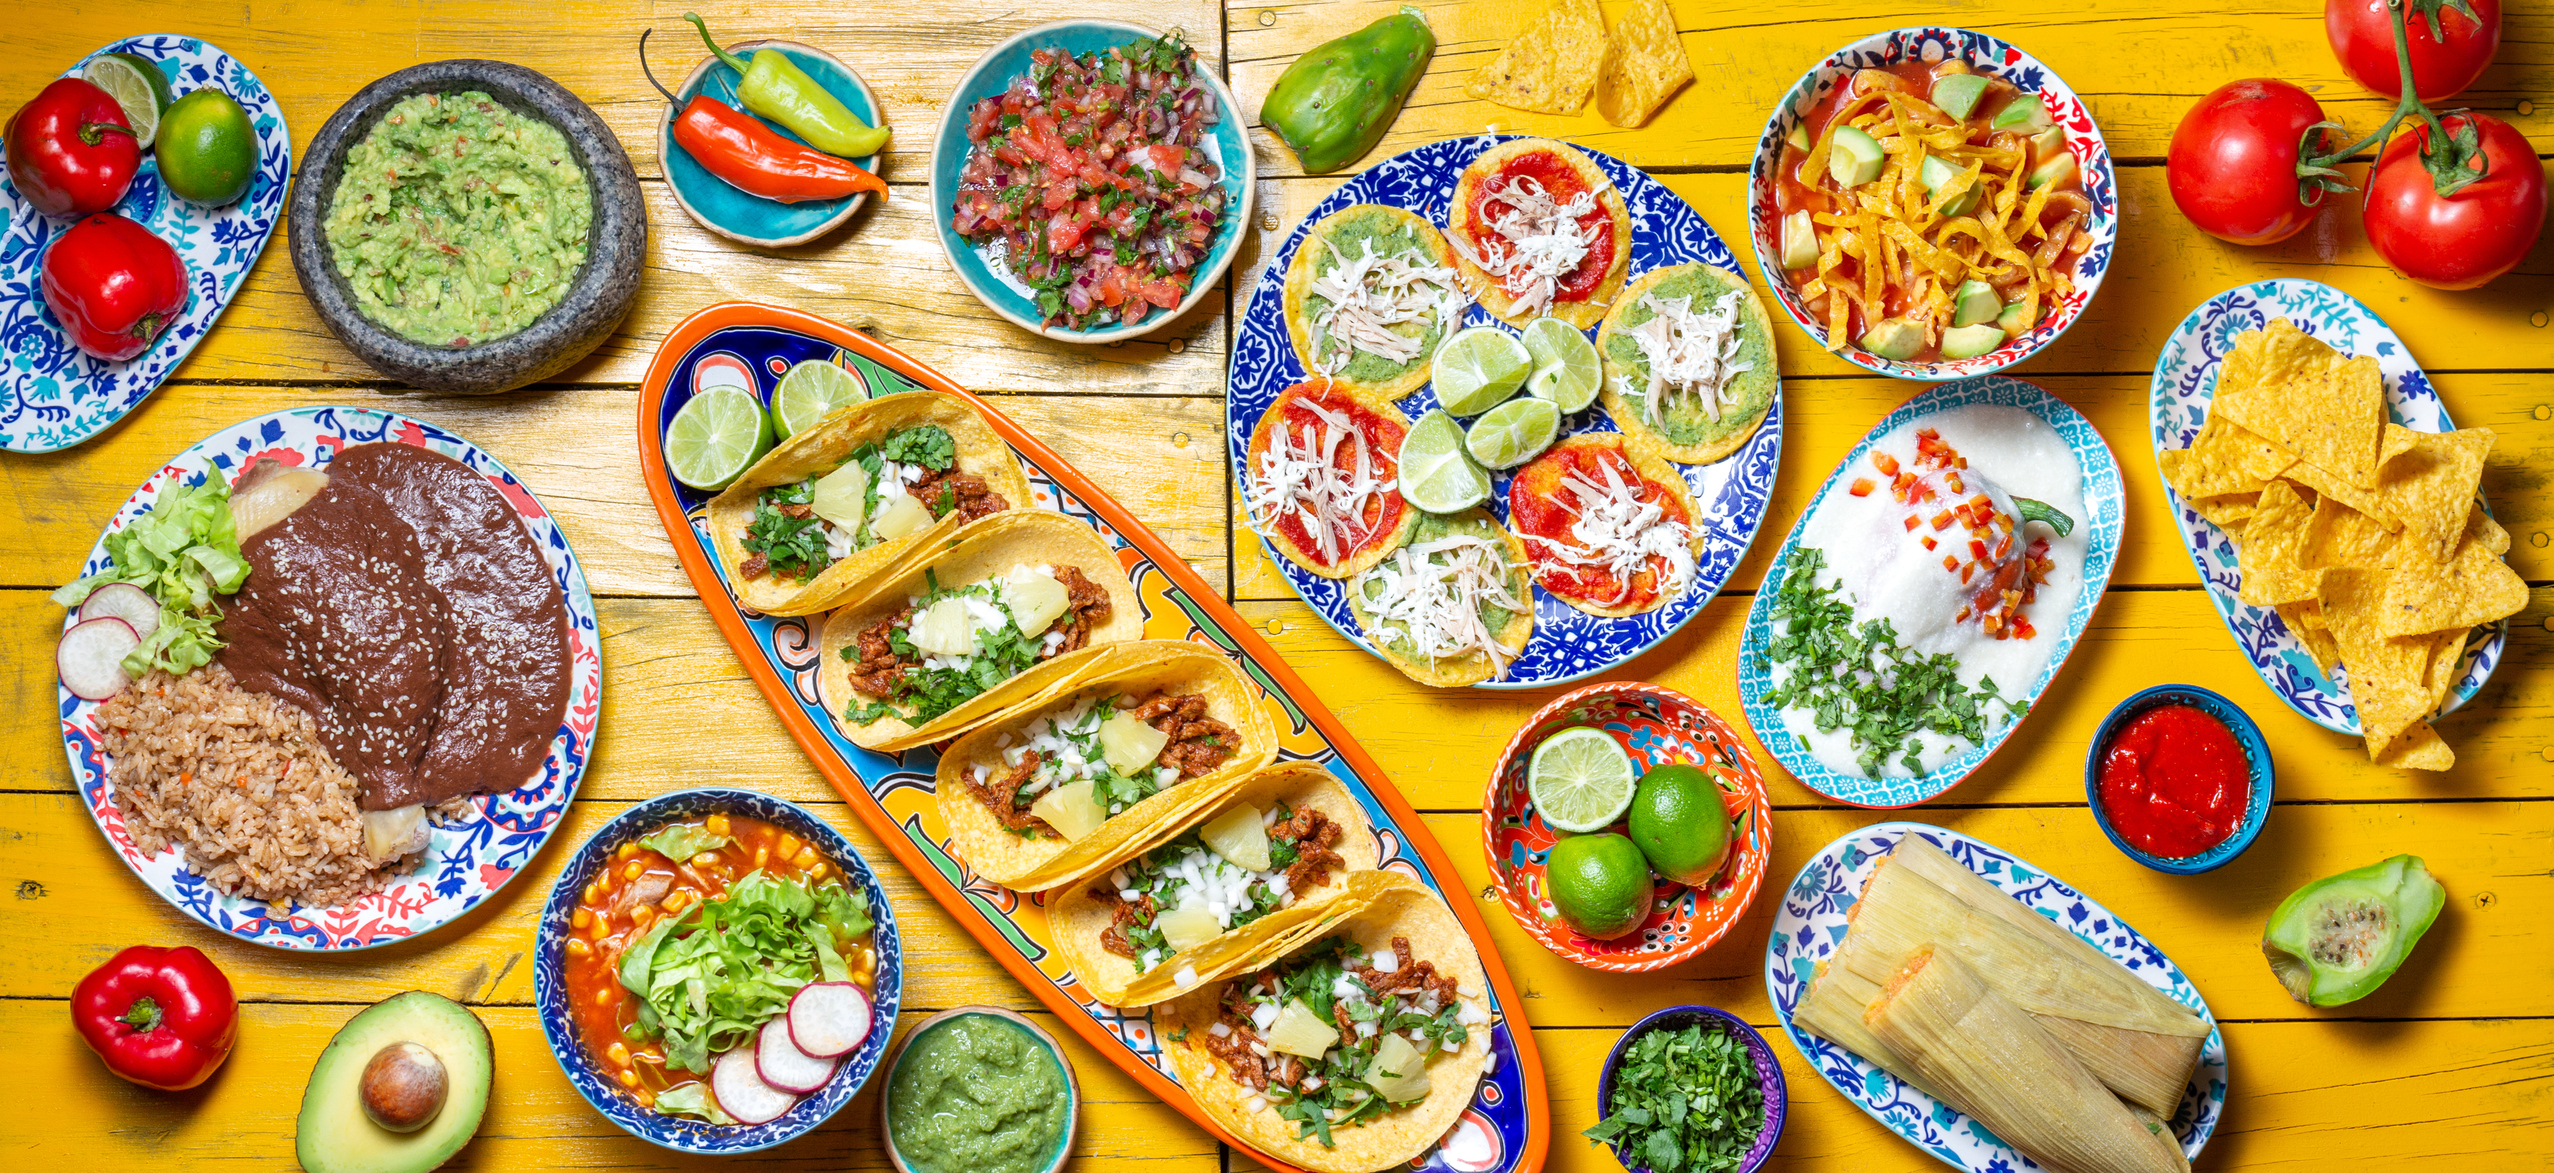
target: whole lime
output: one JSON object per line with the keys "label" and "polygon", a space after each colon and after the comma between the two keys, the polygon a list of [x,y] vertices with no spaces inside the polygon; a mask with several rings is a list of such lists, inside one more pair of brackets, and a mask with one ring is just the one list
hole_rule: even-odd
{"label": "whole lime", "polygon": [[1629,811],[1630,838],[1657,872],[1670,880],[1696,888],[1706,886],[1722,869],[1732,851],[1733,829],[1718,786],[1705,770],[1687,763],[1667,763],[1652,768],[1639,779]]}
{"label": "whole lime", "polygon": [[212,89],[199,89],[176,99],[162,116],[154,150],[163,184],[176,196],[202,205],[221,206],[237,200],[245,193],[256,173],[258,149],[256,133],[243,107],[227,93]]}
{"label": "whole lime", "polygon": [[1556,843],[1547,855],[1545,888],[1562,919],[1583,934],[1603,941],[1636,931],[1651,910],[1653,887],[1650,868],[1638,847],[1625,837],[1611,832],[1567,837]]}

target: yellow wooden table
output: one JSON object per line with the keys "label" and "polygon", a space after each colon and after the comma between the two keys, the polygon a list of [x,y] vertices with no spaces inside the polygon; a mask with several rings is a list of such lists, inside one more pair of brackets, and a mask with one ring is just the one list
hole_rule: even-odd
{"label": "yellow wooden table", "polygon": [[[321,1044],[359,1005],[414,987],[469,1001],[495,1033],[499,1072],[486,1124],[456,1166],[498,1168],[709,1166],[625,1136],[590,1111],[558,1074],[530,1009],[532,921],[567,848],[632,801],[690,785],[747,784],[815,806],[880,862],[887,858],[781,732],[683,580],[634,467],[634,386],[657,338],[700,304],[737,297],[797,305],[872,333],[984,393],[1148,520],[1262,628],[1373,753],[1480,892],[1477,800],[1496,745],[1550,695],[1422,690],[1342,641],[1294,598],[1235,517],[1220,427],[1232,302],[1218,298],[1152,340],[1090,350],[1042,341],[985,313],[951,275],[925,223],[928,133],[952,85],[981,52],[1018,28],[1103,7],[1156,27],[1181,26],[1227,73],[1248,115],[1296,54],[1394,10],[1399,0],[1309,5],[1179,0],[979,6],[750,0],[710,12],[724,37],[791,37],[824,46],[864,73],[898,132],[884,169],[894,195],[824,242],[776,253],[746,251],[695,226],[665,193],[651,126],[663,107],[636,68],[638,29],[682,32],[679,4],[417,0],[57,0],[14,7],[0,36],[0,105],[13,105],[105,40],[148,31],[201,35],[243,59],[278,92],[299,148],[355,89],[391,70],[442,57],[497,57],[548,72],[593,105],[631,148],[652,219],[645,285],[621,333],[555,383],[490,400],[405,396],[337,345],[302,298],[279,235],[214,333],[166,387],[105,437],[55,455],[0,462],[0,1049],[24,1098],[0,1122],[0,1167],[23,1170],[288,1166],[298,1091]],[[2340,73],[2322,39],[2319,0],[2228,8],[2210,0],[1973,0],[1966,4],[1674,0],[1700,80],[1639,131],[1471,102],[1460,87],[1541,5],[1431,1],[1440,54],[1381,151],[1488,129],[1554,134],[1620,155],[1656,174],[1731,239],[1743,238],[1746,164],[1767,111],[1806,66],[1837,45],[1880,28],[1951,19],[2021,43],[2085,95],[2118,162],[2123,222],[2115,264],[2085,323],[2018,370],[2081,408],[2109,439],[2128,476],[2131,524],[2119,567],[2083,649],[2006,752],[1944,799],[1914,812],[2048,865],[2140,927],[2193,977],[2226,1027],[2234,1090],[2204,1169],[2402,1165],[2466,1171],[2546,1169],[2554,1138],[2554,559],[2554,244],[2483,292],[2442,294],[2400,280],[2364,244],[2349,200],[2286,245],[2243,250],[2200,236],[2172,208],[2160,163],[2173,125],[2198,94],[2240,76],[2283,76],[2319,90],[2328,113],[2363,131],[2387,108]],[[52,587],[71,578],[111,510],[165,457],[238,418],[317,402],[391,406],[459,431],[503,459],[547,502],[585,563],[601,614],[608,681],[599,749],[560,841],[496,900],[425,940],[341,959],[269,952],[210,933],[163,904],[118,863],[72,793],[54,715]],[[2484,480],[2535,595],[2489,688],[2441,727],[2459,758],[2444,777],[2371,768],[2357,744],[2297,718],[2259,684],[2196,586],[2153,479],[2143,403],[2159,343],[2190,307],[2226,286],[2273,276],[2313,277],[2349,290],[2384,314],[2434,375],[2455,419],[2500,433]],[[2082,802],[2081,765],[2091,728],[2120,696],[2168,680],[2214,686],[2257,715],[2280,763],[2280,803],[2262,840],[2232,867],[2194,879],[2149,873],[2107,845]],[[1696,962],[1633,980],[1559,962],[1483,902],[1544,1051],[1561,1169],[1615,1168],[1585,1140],[1600,1059],[1621,1028],[1657,1006],[1704,1001],[1772,1026],[1759,968],[1774,899],[1767,894],[1727,941]],[[115,1080],[77,1042],[64,1001],[78,977],[125,944],[190,942],[215,955],[244,999],[242,1038],[228,1068],[199,1092],[158,1094]],[[2294,1004],[2268,975],[2256,938],[2275,901],[2305,880],[2403,851],[2426,855],[2450,901],[2416,958],[2377,995],[2334,1012]],[[1858,435],[1915,388],[1846,367],[1786,324],[1777,328],[1787,382],[1785,460],[1765,533],[1778,537]],[[1086,1088],[1080,1167],[1209,1173],[1247,1165],[1066,1036]],[[906,1017],[973,1001],[1044,1013],[891,864],[890,895],[909,937]],[[1909,1170],[1939,1167],[1849,1106],[1781,1044],[1793,1100],[1776,1167]],[[1771,536],[1684,634],[1611,676],[1662,681],[1736,718],[1733,654]],[[2554,9],[2511,0],[2500,60],[2467,98],[2554,149]],[[1339,180],[1307,177],[1263,131],[1253,239],[1229,286],[1246,291],[1269,246]],[[1881,816],[1824,802],[1763,758],[1777,811],[1772,888],[1820,844]],[[813,1168],[882,1168],[872,1092],[815,1135],[756,1159]]]}

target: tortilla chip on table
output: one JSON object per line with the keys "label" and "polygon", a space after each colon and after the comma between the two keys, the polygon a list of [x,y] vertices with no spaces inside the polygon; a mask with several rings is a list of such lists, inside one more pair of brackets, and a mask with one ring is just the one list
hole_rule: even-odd
{"label": "tortilla chip on table", "polygon": [[1612,125],[1636,128],[1646,122],[1667,100],[1695,78],[1691,62],[1677,35],[1675,19],[1666,0],[1632,0],[1631,6],[1614,29],[1602,61],[1595,99],[1599,114]]}
{"label": "tortilla chip on table", "polygon": [[2298,560],[2314,504],[2285,480],[2273,481],[2261,494],[2238,549],[2238,563],[2241,574],[2239,596],[2248,605],[2268,607],[2317,599],[2325,570],[2307,568]]}
{"label": "tortilla chip on table", "polygon": [[1602,14],[1596,0],[1557,0],[1532,26],[1508,44],[1490,64],[1476,71],[1465,83],[1466,94],[1517,109],[1550,114],[1575,114],[1586,104],[1606,54],[1608,39]]}

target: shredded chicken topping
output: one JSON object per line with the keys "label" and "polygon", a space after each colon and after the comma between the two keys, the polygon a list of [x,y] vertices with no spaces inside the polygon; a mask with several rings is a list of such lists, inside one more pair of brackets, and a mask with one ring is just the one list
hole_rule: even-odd
{"label": "shredded chicken topping", "polygon": [[[1345,548],[1369,537],[1385,510],[1385,496],[1396,489],[1397,479],[1384,473],[1362,429],[1347,415],[1304,397],[1298,404],[1318,419],[1291,430],[1281,423],[1252,471],[1246,500],[1253,516],[1272,526],[1288,514],[1303,514],[1317,554],[1325,564],[1339,561]],[[1348,467],[1342,468],[1338,456],[1343,443],[1349,447]],[[1369,502],[1376,507],[1376,519],[1367,518]]]}
{"label": "shredded chicken topping", "polygon": [[1753,365],[1737,359],[1742,340],[1738,325],[1745,293],[1732,289],[1699,314],[1691,308],[1692,298],[1645,295],[1639,303],[1654,315],[1624,332],[1639,348],[1649,368],[1646,387],[1636,387],[1629,371],[1618,377],[1621,393],[1640,404],[1642,415],[1663,428],[1665,409],[1675,398],[1696,400],[1711,421],[1720,422],[1728,383]]}
{"label": "shredded chicken topping", "polygon": [[[1484,603],[1522,614],[1531,607],[1510,590],[1511,565],[1505,544],[1475,535],[1456,534],[1405,547],[1360,577],[1357,596],[1381,632],[1408,640],[1416,653],[1432,662],[1482,653],[1491,662],[1494,679],[1504,679],[1516,652],[1502,644],[1479,613]],[[1365,590],[1367,582],[1381,583],[1381,591],[1370,594]]]}
{"label": "shredded chicken topping", "polygon": [[1668,519],[1661,503],[1644,500],[1638,478],[1627,484],[1615,460],[1599,460],[1605,483],[1599,484],[1575,468],[1562,478],[1562,486],[1573,499],[1562,503],[1575,517],[1568,534],[1576,544],[1557,541],[1533,534],[1522,535],[1526,542],[1538,543],[1550,560],[1576,567],[1601,570],[1622,585],[1615,595],[1600,601],[1610,605],[1631,597],[1636,573],[1650,568],[1650,558],[1662,560],[1658,581],[1660,597],[1671,597],[1684,591],[1696,568],[1688,525]]}
{"label": "shredded chicken topping", "polygon": [[[1427,327],[1448,328],[1460,320],[1466,301],[1457,288],[1454,269],[1426,264],[1417,249],[1379,256],[1371,238],[1359,240],[1360,254],[1350,258],[1328,239],[1321,242],[1330,259],[1330,268],[1317,271],[1308,292],[1325,302],[1311,311],[1315,349],[1312,365],[1322,375],[1333,375],[1352,360],[1356,351],[1371,353],[1395,363],[1407,363],[1421,356]],[[1395,328],[1419,323],[1419,331],[1405,334]]]}
{"label": "shredded chicken topping", "polygon": [[1458,233],[1449,234],[1449,243],[1469,261],[1497,279],[1520,313],[1547,310],[1554,301],[1560,280],[1576,270],[1594,246],[1591,232],[1579,220],[1597,208],[1597,190],[1581,191],[1564,204],[1554,199],[1536,178],[1501,174],[1483,181],[1488,197],[1481,206],[1503,205],[1506,210],[1490,219],[1477,253]]}

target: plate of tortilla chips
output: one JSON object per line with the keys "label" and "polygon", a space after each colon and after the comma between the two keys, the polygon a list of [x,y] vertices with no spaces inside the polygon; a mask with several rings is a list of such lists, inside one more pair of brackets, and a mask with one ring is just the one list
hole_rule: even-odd
{"label": "plate of tortilla chips", "polygon": [[2177,327],[2155,368],[2149,411],[2158,464],[2178,528],[2212,601],[2265,683],[2296,712],[2334,731],[2363,737],[2371,761],[2400,768],[2447,770],[2455,757],[2428,720],[2463,705],[2482,687],[2503,654],[2507,618],[2527,603],[2527,585],[2504,561],[2510,536],[2490,518],[2478,482],[2495,435],[2488,428],[2454,428],[2438,395],[2399,339],[2366,305],[2330,286],[2290,278],[2237,287],[2206,301]]}

